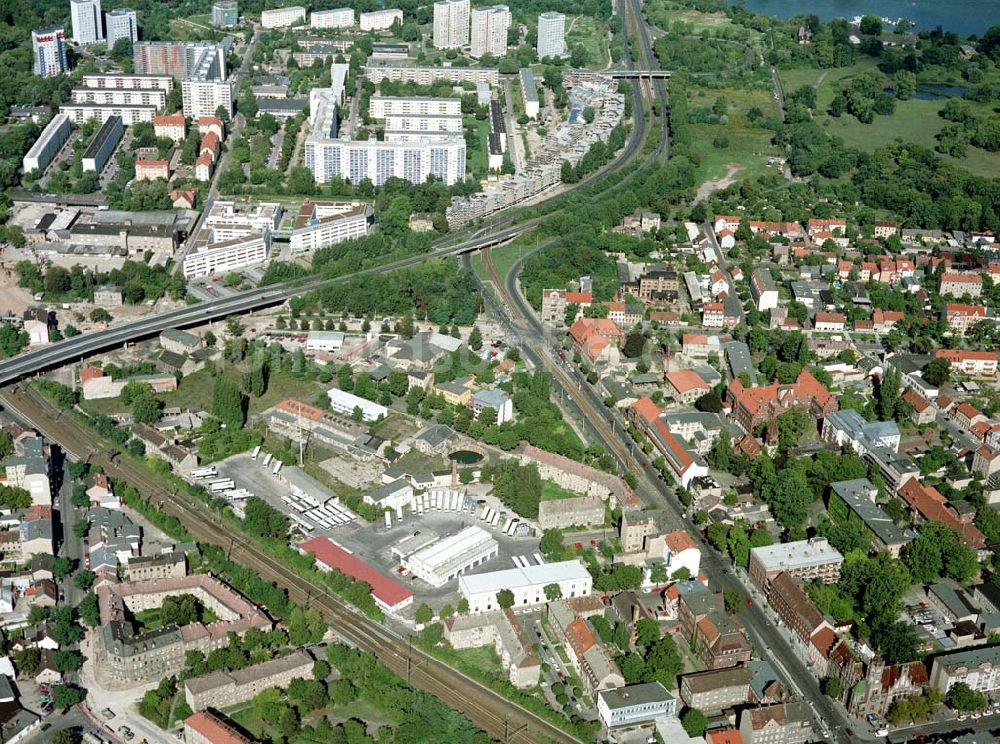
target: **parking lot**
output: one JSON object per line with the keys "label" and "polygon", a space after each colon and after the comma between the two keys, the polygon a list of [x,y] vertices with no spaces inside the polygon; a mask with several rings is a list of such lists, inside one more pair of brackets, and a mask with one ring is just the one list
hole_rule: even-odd
{"label": "parking lot", "polygon": [[[405,508],[401,522],[394,514],[390,529],[381,522],[369,524],[360,518],[348,524],[331,527],[320,527],[310,532],[310,536],[325,536],[334,540],[366,562],[410,587],[418,597],[418,601],[427,603],[437,611],[444,605],[457,603],[457,582],[453,581],[442,587],[435,588],[405,573],[391,550],[405,539],[420,535],[442,538],[474,525],[486,530],[499,544],[499,555],[475,569],[470,573],[482,573],[515,567],[514,556],[535,564],[534,554],[538,552],[539,536],[513,537],[504,534],[505,520],[501,519],[495,528],[478,518],[486,507],[511,516],[497,499],[485,495],[486,487],[471,485],[456,489],[468,496],[476,512],[464,511],[427,510],[420,516]],[[310,512],[298,513],[282,498],[291,495],[290,483],[283,477],[286,472],[294,474],[295,468],[283,469],[277,477],[271,474],[272,467],[262,467],[264,455],[263,450],[255,463],[247,452],[216,463],[217,476],[199,481],[206,486],[214,480],[229,479],[234,481],[236,489],[246,489],[286,515],[295,514],[308,518]],[[308,495],[320,504],[336,497],[337,493],[317,483],[317,489]]]}

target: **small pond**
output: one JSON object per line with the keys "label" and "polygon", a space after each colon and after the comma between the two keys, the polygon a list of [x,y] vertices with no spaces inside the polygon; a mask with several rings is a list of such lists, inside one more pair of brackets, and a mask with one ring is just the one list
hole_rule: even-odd
{"label": "small pond", "polygon": [[480,462],[483,458],[483,456],[477,452],[469,450],[457,450],[449,454],[449,459],[463,465],[471,465]]}

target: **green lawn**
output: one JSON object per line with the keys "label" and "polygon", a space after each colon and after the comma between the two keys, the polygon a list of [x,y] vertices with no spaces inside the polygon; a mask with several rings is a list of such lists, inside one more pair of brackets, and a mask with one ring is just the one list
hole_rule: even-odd
{"label": "green lawn", "polygon": [[544,501],[558,500],[570,498],[575,498],[580,495],[561,487],[554,482],[549,480],[541,480],[541,500]]}
{"label": "green lawn", "polygon": [[452,652],[470,666],[475,668],[487,674],[496,674],[500,668],[500,661],[492,644],[484,646],[454,651]]}
{"label": "green lawn", "polygon": [[[740,168],[738,178],[752,178],[771,172],[767,165],[767,156],[776,156],[782,153],[770,143],[772,133],[768,130],[752,126],[747,118],[747,112],[752,108],[758,108],[767,116],[776,116],[778,112],[776,102],[768,90],[708,89],[692,88],[690,107],[693,110],[711,107],[718,97],[724,97],[728,102],[727,124],[694,124],[693,149],[702,160],[696,172],[696,179],[699,184],[709,180],[721,178],[734,166]],[[712,143],[720,135],[728,139],[728,148],[717,148]]]}
{"label": "green lawn", "polygon": [[413,421],[399,412],[392,411],[381,421],[375,424],[371,428],[371,432],[375,435],[385,440],[398,441],[403,439],[416,431],[417,428]]}
{"label": "green lawn", "polygon": [[[865,56],[854,65],[845,68],[826,70],[807,69],[785,70],[780,75],[785,93],[790,94],[803,85],[810,85],[817,90],[816,120],[833,136],[841,137],[848,146],[869,151],[890,144],[898,138],[934,149],[936,142],[936,136],[946,122],[938,115],[947,99],[897,101],[896,112],[891,116],[877,116],[871,124],[863,124],[854,117],[846,114],[836,119],[825,113],[834,97],[845,84],[858,75],[876,69],[876,61]],[[1000,153],[992,153],[969,146],[967,157],[959,159],[948,156],[941,156],[953,164],[981,177],[994,177],[1000,167]],[[968,102],[976,112],[984,116],[994,115],[990,106]],[[921,84],[932,81],[920,79]],[[934,82],[956,82],[935,80]]]}
{"label": "green lawn", "polygon": [[472,116],[464,116],[462,121],[465,127],[474,126],[477,133],[476,146],[467,148],[467,171],[476,174],[486,174],[488,170],[488,137],[490,129],[489,119],[480,120]]}
{"label": "green lawn", "polygon": [[582,45],[587,50],[588,56],[587,65],[592,69],[603,69],[607,67],[610,57],[606,32],[604,25],[591,16],[571,16],[566,19],[566,46],[571,49],[575,46]]}

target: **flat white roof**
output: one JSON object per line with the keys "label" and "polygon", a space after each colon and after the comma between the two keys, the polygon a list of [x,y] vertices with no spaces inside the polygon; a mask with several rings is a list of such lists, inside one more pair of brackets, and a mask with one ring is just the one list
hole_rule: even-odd
{"label": "flat white roof", "polygon": [[537,565],[530,565],[525,568],[514,568],[480,574],[459,576],[459,585],[463,593],[473,595],[478,594],[495,593],[503,589],[517,589],[566,581],[590,579],[590,574],[580,559]]}
{"label": "flat white roof", "polygon": [[410,556],[409,560],[423,564],[430,570],[436,572],[450,568],[455,564],[461,564],[469,560],[477,554],[490,551],[497,547],[497,543],[488,532],[477,526],[469,526],[454,535],[442,539],[422,549]]}
{"label": "flat white roof", "polygon": [[327,393],[332,405],[337,409],[351,411],[356,407],[360,408],[363,414],[364,420],[369,421],[377,419],[380,416],[388,416],[388,408],[348,392],[335,388],[330,388]]}
{"label": "flat white roof", "polygon": [[750,551],[764,567],[768,571],[786,568],[802,568],[815,565],[820,565],[843,560],[843,556],[823,538],[814,539],[754,548]]}

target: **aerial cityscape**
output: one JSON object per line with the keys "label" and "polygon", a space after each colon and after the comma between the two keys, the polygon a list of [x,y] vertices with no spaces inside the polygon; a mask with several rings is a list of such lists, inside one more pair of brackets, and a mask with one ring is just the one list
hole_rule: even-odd
{"label": "aerial cityscape", "polygon": [[767,744],[1000,741],[1000,24],[990,10],[928,29],[921,24],[956,13],[946,0],[907,19],[898,0],[865,0],[854,17],[827,0],[794,7],[722,0],[509,0],[504,4],[440,1],[132,0],[4,0],[0,15],[0,741],[66,744],[459,743]]}

